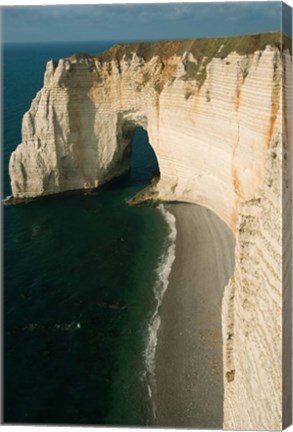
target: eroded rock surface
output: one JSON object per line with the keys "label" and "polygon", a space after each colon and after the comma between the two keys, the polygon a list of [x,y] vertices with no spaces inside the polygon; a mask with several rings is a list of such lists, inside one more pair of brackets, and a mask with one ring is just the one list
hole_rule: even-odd
{"label": "eroded rock surface", "polygon": [[278,33],[246,37],[121,45],[97,56],[81,54],[47,64],[43,88],[36,96],[23,120],[22,142],[11,156],[10,169],[12,191],[14,198],[32,198],[70,190],[95,188],[127,171],[130,166],[131,140],[136,127],[141,126],[146,129],[159,163],[161,179],[153,185],[152,196],[161,201],[180,201],[200,204],[216,212],[236,234],[236,269],[224,295],[222,316],[224,347],[224,427],[231,429],[279,429],[290,420],[282,415],[282,399],[288,398],[289,388],[282,374],[282,312],[287,326],[290,320],[290,267],[281,254],[290,250],[290,181],[291,175],[290,122],[291,57],[286,40]]}

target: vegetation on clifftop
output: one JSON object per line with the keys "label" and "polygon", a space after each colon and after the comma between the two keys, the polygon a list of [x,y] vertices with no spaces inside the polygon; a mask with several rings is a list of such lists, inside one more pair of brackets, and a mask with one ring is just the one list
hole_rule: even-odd
{"label": "vegetation on clifftop", "polygon": [[119,61],[125,56],[125,60],[131,60],[133,52],[147,62],[155,56],[159,56],[162,60],[166,60],[175,55],[181,56],[186,52],[190,52],[199,62],[205,57],[209,60],[215,57],[224,59],[232,52],[236,52],[241,55],[247,55],[252,54],[258,50],[264,50],[267,45],[275,46],[280,49],[287,48],[292,54],[292,43],[290,38],[280,31],[279,32],[263,33],[230,37],[208,38],[184,40],[174,40],[147,42],[133,42],[114,45],[112,48],[99,54],[93,55],[82,53],[75,54],[69,59],[92,58],[96,58],[103,63],[115,59]]}
{"label": "vegetation on clifftop", "polygon": [[[240,55],[250,55],[257,51],[263,51],[267,45],[277,47],[281,52],[285,47],[292,53],[291,44],[291,39],[281,32],[273,32],[269,33],[264,33],[231,37],[209,38],[185,40],[145,42],[135,42],[115,45],[109,50],[96,55],[89,55],[82,53],[73,55],[70,59],[74,59],[79,60],[83,58],[97,59],[102,63],[110,63],[113,59],[118,65],[123,58],[130,63],[134,53],[146,62],[150,61],[154,56],[158,56],[162,62],[162,68],[167,66],[169,58],[176,55],[182,57],[186,52],[191,54],[197,62],[189,61],[187,58],[184,62],[185,72],[181,79],[186,80],[196,80],[199,87],[202,85],[206,77],[206,67],[213,58],[218,58],[225,59],[231,52],[236,52]],[[157,91],[160,92],[165,85],[159,85]]]}
{"label": "vegetation on clifftop", "polygon": [[181,56],[186,52],[190,52],[199,61],[205,57],[211,59],[214,57],[225,58],[232,52],[236,52],[241,55],[247,55],[252,54],[257,50],[264,50],[267,45],[277,46],[280,49],[285,47],[289,49],[291,54],[291,39],[281,32],[273,32],[271,33],[264,33],[231,37],[212,38],[208,38],[184,40],[167,41],[147,42],[135,42],[116,45],[109,50],[102,53],[96,56],[101,62],[113,60],[111,59],[115,58],[120,61],[125,54],[126,60],[131,58],[134,51],[138,57],[143,58],[146,62],[156,55],[163,59],[167,59],[175,55]]}

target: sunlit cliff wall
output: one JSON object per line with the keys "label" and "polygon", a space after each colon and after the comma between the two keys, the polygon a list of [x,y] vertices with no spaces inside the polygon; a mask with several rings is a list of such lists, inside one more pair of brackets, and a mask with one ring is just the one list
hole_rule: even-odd
{"label": "sunlit cliff wall", "polygon": [[282,260],[282,245],[288,236],[282,225],[282,210],[289,211],[282,195],[290,200],[290,115],[291,55],[279,33],[243,37],[121,45],[95,57],[81,54],[47,64],[44,86],[33,101],[30,109],[23,118],[22,142],[11,156],[10,169],[12,193],[15,198],[30,198],[79,189],[95,188],[127,171],[130,166],[131,140],[136,126],[142,126],[146,129],[159,163],[160,180],[147,194],[155,200],[192,202],[208,207],[220,216],[234,232],[236,237],[235,272],[225,292],[222,311],[224,352],[224,427],[238,429],[281,429],[282,423],[282,277],[287,271]]}

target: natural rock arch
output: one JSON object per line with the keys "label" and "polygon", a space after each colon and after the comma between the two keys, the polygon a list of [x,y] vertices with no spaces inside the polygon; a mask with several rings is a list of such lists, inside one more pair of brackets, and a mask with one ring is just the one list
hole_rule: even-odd
{"label": "natural rock arch", "polygon": [[[160,167],[161,178],[155,193],[156,198],[165,201],[195,202],[211,209],[235,231],[239,204],[254,198],[264,178],[264,168],[268,153],[268,148],[276,130],[276,113],[280,92],[275,77],[280,76],[281,64],[278,48],[267,47],[260,56],[257,50],[243,57],[235,52],[226,53],[224,58],[219,57],[209,58],[207,63],[204,56],[197,59],[190,50],[178,55],[171,44],[166,43],[163,56],[139,54],[121,48],[110,50],[110,56],[89,56],[82,54],[47,64],[43,89],[36,96],[28,113],[24,116],[22,130],[22,143],[11,156],[10,169],[12,193],[15,198],[24,198],[48,195],[70,190],[95,188],[120,175],[129,169],[128,134],[136,125],[146,129]],[[268,81],[263,80],[264,70]]]}
{"label": "natural rock arch", "polygon": [[120,161],[124,161],[130,168],[130,159],[132,150],[132,146],[136,131],[140,129],[143,130],[147,137],[147,141],[152,150],[157,162],[159,167],[159,162],[154,148],[149,138],[147,116],[141,116],[139,113],[132,111],[129,112],[119,112],[117,116],[116,129],[116,133],[117,147],[121,152],[121,156]]}
{"label": "natural rock arch", "polygon": [[[290,298],[290,267],[282,265],[282,235],[290,239],[290,187],[291,181],[290,154],[291,55],[287,39],[280,32],[242,37],[154,43],[141,43],[118,46],[98,56],[81,55],[48,63],[43,88],[37,95],[23,120],[22,142],[12,154],[9,166],[13,198],[32,198],[77,189],[97,187],[129,170],[127,151],[127,121],[145,127],[159,163],[161,178],[151,193],[154,199],[164,201],[180,201],[200,204],[214,211],[235,232],[236,242],[235,254],[236,260],[235,272],[225,292],[222,309],[224,350],[224,427],[230,429],[280,429],[290,423],[290,409],[287,418],[283,416],[282,398],[290,403],[290,385],[282,377],[282,338],[281,315],[285,317],[289,334],[290,311],[283,299]],[[284,203],[281,196],[289,198]]]}

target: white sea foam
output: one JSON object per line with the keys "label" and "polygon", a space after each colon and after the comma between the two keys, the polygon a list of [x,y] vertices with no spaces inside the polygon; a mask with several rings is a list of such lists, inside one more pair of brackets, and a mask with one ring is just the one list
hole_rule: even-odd
{"label": "white sea foam", "polygon": [[12,200],[12,195],[10,195],[8,196],[3,199],[2,200],[3,204],[6,205],[10,205]]}
{"label": "white sea foam", "polygon": [[[168,286],[172,265],[175,259],[176,237],[177,233],[176,228],[176,220],[174,215],[172,215],[161,203],[158,208],[168,225],[169,229],[167,247],[167,249],[161,258],[158,266],[156,270],[157,276],[156,282],[154,288],[154,293],[157,303],[155,311],[150,321],[148,332],[148,342],[145,354],[148,384],[148,392],[151,399],[152,397],[152,391],[155,387],[155,358],[157,343],[157,336],[161,321],[159,314],[159,310],[166,290]],[[156,417],[156,408],[152,399],[154,417]]]}

